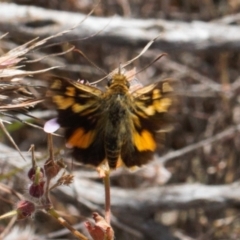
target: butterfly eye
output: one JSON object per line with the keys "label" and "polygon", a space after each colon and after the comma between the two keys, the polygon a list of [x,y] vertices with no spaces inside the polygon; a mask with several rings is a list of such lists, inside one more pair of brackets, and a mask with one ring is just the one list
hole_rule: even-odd
{"label": "butterfly eye", "polygon": [[107,86],[110,87],[112,85],[113,79],[109,79],[107,83]]}

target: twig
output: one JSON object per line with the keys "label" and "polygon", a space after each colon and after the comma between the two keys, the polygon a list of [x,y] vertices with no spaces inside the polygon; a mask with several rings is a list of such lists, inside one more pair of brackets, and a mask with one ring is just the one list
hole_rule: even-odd
{"label": "twig", "polygon": [[161,157],[158,157],[158,160],[164,163],[170,160],[175,158],[180,157],[190,152],[205,146],[210,144],[216,141],[222,140],[226,137],[232,136],[236,134],[240,129],[240,123],[239,125],[233,126],[213,136],[201,141],[190,145],[179,150],[174,151],[167,154]]}
{"label": "twig", "polygon": [[8,132],[1,119],[0,120],[0,127],[2,130],[6,135],[9,140],[18,152],[21,157],[22,157],[25,162],[26,160],[21,152],[19,148],[11,136]]}
{"label": "twig", "polygon": [[[187,209],[201,206],[201,208],[221,208],[229,206],[233,206],[239,204],[240,194],[240,185],[238,181],[232,184],[209,186],[201,184],[185,184],[151,187],[134,190],[116,188],[111,186],[111,206],[116,216],[115,210],[120,208],[121,210],[119,214],[125,209],[129,214],[138,214],[142,216],[151,214],[160,209]],[[88,180],[75,178],[74,184],[76,193],[83,198],[98,205],[104,205],[105,199],[102,193],[104,190],[101,184]],[[74,193],[69,189],[65,189],[61,194],[66,194],[70,197],[72,194],[72,198],[76,198]],[[151,201],[149,201],[149,196],[151,196]]]}
{"label": "twig", "polygon": [[1,233],[0,235],[0,239],[4,239],[4,235],[5,237],[11,230],[15,223],[17,219],[16,215],[15,217],[14,215],[11,219],[11,220]]}

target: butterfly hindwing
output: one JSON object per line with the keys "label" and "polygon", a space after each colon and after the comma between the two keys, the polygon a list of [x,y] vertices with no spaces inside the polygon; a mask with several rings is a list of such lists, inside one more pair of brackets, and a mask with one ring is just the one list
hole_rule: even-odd
{"label": "butterfly hindwing", "polygon": [[78,160],[83,163],[86,164],[92,165],[97,167],[98,166],[103,162],[106,156],[105,151],[103,137],[102,132],[97,132],[95,136],[94,140],[88,147],[84,148],[76,146],[73,149],[72,154],[75,159]]}

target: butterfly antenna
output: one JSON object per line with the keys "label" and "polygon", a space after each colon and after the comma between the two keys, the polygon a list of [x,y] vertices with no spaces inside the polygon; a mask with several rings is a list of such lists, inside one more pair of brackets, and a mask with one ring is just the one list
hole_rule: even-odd
{"label": "butterfly antenna", "polygon": [[[158,36],[154,38],[146,44],[146,45],[143,49],[138,55],[121,66],[121,70],[122,69],[130,64],[136,60],[144,54],[157,39],[158,38],[160,34]],[[104,77],[92,83],[95,84],[102,81],[103,80],[110,76],[115,72],[116,72],[116,69],[114,70],[110,73],[108,74]],[[148,67],[164,55],[165,55],[167,54],[162,54],[159,56],[149,64],[140,71],[140,72],[147,68]],[[118,71],[120,68],[119,66]]]}
{"label": "butterfly antenna", "polygon": [[[133,75],[135,75],[143,71],[159,60],[161,57],[162,59],[162,57],[167,55],[167,53],[161,53],[163,54],[159,54],[155,59],[145,66],[140,70]],[[132,77],[131,75],[130,77]]]}
{"label": "butterfly antenna", "polygon": [[38,62],[46,58],[59,56],[64,55],[70,52],[75,49],[75,46],[71,45],[69,46],[71,47],[63,52],[51,54],[38,58],[38,59],[24,61],[27,63],[31,63]]}
{"label": "butterfly antenna", "polygon": [[121,73],[121,71],[123,68],[121,63],[119,63],[118,72],[119,76]]}
{"label": "butterfly antenna", "polygon": [[105,74],[107,73],[102,69],[99,67],[86,56],[82,51],[78,49],[74,49],[73,51],[75,51],[82,55],[89,63],[95,67],[100,71]]}
{"label": "butterfly antenna", "polygon": [[135,57],[127,62],[122,66],[123,68],[127,66],[136,60],[144,54],[156,40],[159,36],[159,35],[153,39],[146,44],[146,45],[140,53]]}

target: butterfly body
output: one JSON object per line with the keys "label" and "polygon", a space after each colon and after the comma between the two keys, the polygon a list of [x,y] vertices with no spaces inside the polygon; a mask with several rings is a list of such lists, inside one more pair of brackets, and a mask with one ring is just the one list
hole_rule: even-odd
{"label": "butterfly body", "polygon": [[113,74],[109,82],[105,92],[91,86],[78,83],[67,79],[57,78],[50,87],[50,95],[51,100],[56,106],[58,110],[58,116],[57,120],[60,125],[66,129],[66,135],[67,145],[73,149],[73,156],[78,160],[86,164],[98,166],[106,161],[112,170],[121,165],[128,167],[141,166],[151,160],[156,147],[156,131],[163,129],[164,125],[167,121],[167,113],[172,103],[170,95],[172,89],[168,80],[150,85],[131,93],[129,90],[130,84],[126,74],[118,73]]}
{"label": "butterfly body", "polygon": [[[131,115],[133,109],[131,105],[131,97],[129,93],[129,83],[124,75],[116,74],[114,78],[109,83],[109,87],[103,97],[104,114],[104,118],[100,121],[105,128],[103,132],[103,136],[105,145],[106,158],[108,162],[110,168],[115,168],[119,163],[120,165],[122,148],[128,138],[129,134],[131,137],[132,122]],[[131,139],[131,145],[133,145],[133,139]]]}

